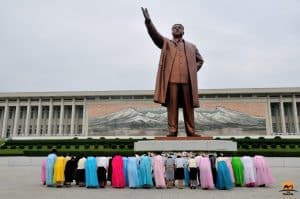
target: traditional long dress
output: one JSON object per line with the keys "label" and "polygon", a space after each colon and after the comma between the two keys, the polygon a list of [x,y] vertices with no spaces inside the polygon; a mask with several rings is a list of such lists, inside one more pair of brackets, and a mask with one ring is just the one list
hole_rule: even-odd
{"label": "traditional long dress", "polygon": [[244,167],[242,162],[240,158],[241,157],[232,157],[232,158],[231,162],[234,174],[235,180],[236,187],[237,186],[243,186],[244,184]]}
{"label": "traditional long dress", "polygon": [[209,157],[211,165],[211,169],[213,177],[213,181],[215,185],[217,180],[217,176],[216,161],[216,156],[214,155],[209,155]]}
{"label": "traditional long dress", "polygon": [[129,183],[128,180],[127,166],[128,162],[128,157],[123,157],[123,168],[124,172],[123,170],[125,178],[125,183],[127,187]]}
{"label": "traditional long dress", "polygon": [[65,177],[64,173],[65,169],[66,161],[65,157],[61,156],[60,156],[58,157],[57,157],[54,168],[54,173],[53,180],[56,185],[63,185],[64,181],[65,181]]}
{"label": "traditional long dress", "polygon": [[70,185],[73,182],[76,169],[77,166],[76,165],[75,158],[71,158],[71,159],[67,161],[65,168],[65,181],[66,185]]}
{"label": "traditional long dress", "polygon": [[148,156],[144,155],[142,155],[140,161],[140,173],[141,185],[144,187],[151,187],[153,186],[152,175],[151,159]]}
{"label": "traditional long dress", "polygon": [[114,156],[112,160],[112,187],[117,188],[124,188],[125,186],[125,179],[123,167],[123,160],[121,156],[117,155],[118,156]]}
{"label": "traditional long dress", "polygon": [[229,157],[224,157],[225,160],[230,173],[231,178],[234,185],[235,181],[234,174],[231,162],[231,158]]}
{"label": "traditional long dress", "polygon": [[138,172],[139,163],[136,157],[128,157],[127,170],[128,182],[128,186],[131,188],[136,188],[141,187],[141,184]]}
{"label": "traditional long dress", "polygon": [[263,186],[267,185],[268,186],[274,184],[274,179],[271,172],[270,168],[267,163],[264,157],[262,156],[254,156],[254,164],[256,171],[256,185],[259,186]]}
{"label": "traditional long dress", "polygon": [[46,164],[46,185],[49,186],[53,186],[54,184],[53,178],[54,172],[54,168],[55,162],[57,157],[56,154],[52,153],[50,154],[49,154],[46,161],[47,161]]}
{"label": "traditional long dress", "polygon": [[248,187],[254,187],[256,185],[255,180],[255,174],[256,176],[255,172],[254,163],[252,158],[248,156],[245,156],[241,158],[242,162],[243,162],[244,170],[244,175],[245,185]]}
{"label": "traditional long dress", "polygon": [[99,186],[99,184],[97,174],[97,165],[96,158],[91,156],[92,157],[88,157],[85,163],[85,184],[87,188],[98,188]]}
{"label": "traditional long dress", "polygon": [[160,155],[155,155],[152,160],[153,168],[154,177],[155,181],[155,186],[161,188],[162,188],[166,187],[165,176],[164,177],[165,171],[164,158]]}
{"label": "traditional long dress", "polygon": [[[226,190],[231,189],[233,188],[233,184],[231,175],[226,162],[226,158],[220,157],[216,159],[217,169],[217,177],[216,188],[220,189],[224,189]],[[200,170],[200,174],[201,176],[201,172]],[[202,185],[202,182],[201,183]]]}
{"label": "traditional long dress", "polygon": [[190,181],[189,168],[187,163],[188,159],[189,158],[184,157],[186,158],[184,158],[186,162],[184,168],[184,180],[185,186],[189,186],[190,185]]}
{"label": "traditional long dress", "polygon": [[214,189],[215,186],[214,185],[212,172],[211,167],[211,163],[209,157],[201,157],[199,158],[199,162],[198,164],[200,172],[200,176],[201,188],[204,189]]}
{"label": "traditional long dress", "polygon": [[42,160],[41,169],[41,182],[44,186],[46,183],[46,159],[44,159]]}

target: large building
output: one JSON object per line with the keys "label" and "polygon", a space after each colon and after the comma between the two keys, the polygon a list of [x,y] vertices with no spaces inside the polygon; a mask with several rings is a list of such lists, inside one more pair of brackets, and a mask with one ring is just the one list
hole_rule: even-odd
{"label": "large building", "polygon": [[[64,92],[0,93],[0,132],[1,138],[46,136],[124,136],[146,136],[165,135],[167,131],[166,109],[153,102],[153,91],[110,91],[88,92]],[[196,129],[198,133],[212,135],[228,135],[232,136],[241,135],[299,135],[300,97],[300,88],[250,88],[248,89],[211,89],[199,90],[199,99],[201,108],[195,110]],[[184,126],[180,115],[180,127],[184,133]]]}

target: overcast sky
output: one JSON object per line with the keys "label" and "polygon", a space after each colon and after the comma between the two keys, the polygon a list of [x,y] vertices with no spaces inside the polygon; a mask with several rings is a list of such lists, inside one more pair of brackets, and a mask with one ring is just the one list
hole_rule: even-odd
{"label": "overcast sky", "polygon": [[171,38],[171,26],[175,23],[182,23],[185,27],[185,33],[184,38],[197,46],[205,61],[204,65],[198,73],[199,89],[220,88],[295,87],[300,86],[300,0],[228,0],[224,1],[210,0],[144,0],[140,1],[130,0],[0,0],[0,92],[30,91],[84,91],[121,90],[153,90],[160,51],[152,42],[147,34],[140,6],[148,7],[152,19],[156,27],[162,35]]}

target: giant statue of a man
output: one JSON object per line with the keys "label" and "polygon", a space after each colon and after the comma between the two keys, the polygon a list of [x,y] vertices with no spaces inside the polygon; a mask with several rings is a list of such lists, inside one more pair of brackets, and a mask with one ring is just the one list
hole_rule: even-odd
{"label": "giant statue of a man", "polygon": [[203,59],[195,45],[192,44],[183,39],[184,32],[184,28],[182,24],[174,24],[172,27],[172,31],[173,39],[169,39],[163,36],[157,31],[150,18],[147,8],[142,8],[142,11],[145,18],[145,23],[150,36],[156,46],[161,49],[161,52],[158,69],[154,97],[154,101],[167,107],[169,134],[166,136],[177,136],[178,130],[178,109],[182,106],[185,126],[187,136],[200,136],[195,133],[194,108],[199,107],[198,91],[197,84],[197,74],[203,63]]}

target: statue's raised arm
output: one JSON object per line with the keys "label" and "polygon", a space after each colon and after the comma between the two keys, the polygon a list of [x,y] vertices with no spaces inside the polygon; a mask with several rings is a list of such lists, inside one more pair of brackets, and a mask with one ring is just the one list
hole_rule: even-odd
{"label": "statue's raised arm", "polygon": [[156,29],[152,22],[148,11],[147,8],[143,8],[143,7],[141,8],[145,19],[145,24],[149,34],[151,38],[157,47],[162,48],[163,46],[164,38]]}

